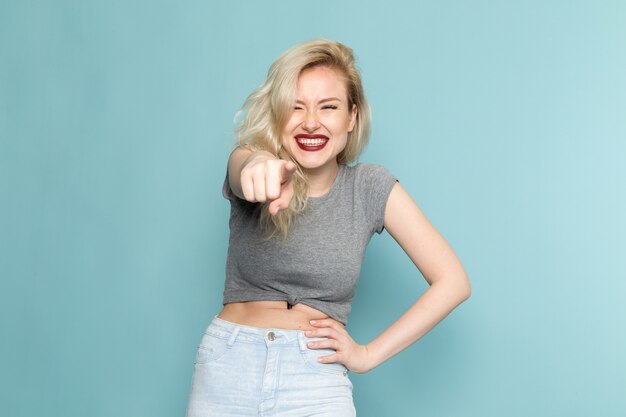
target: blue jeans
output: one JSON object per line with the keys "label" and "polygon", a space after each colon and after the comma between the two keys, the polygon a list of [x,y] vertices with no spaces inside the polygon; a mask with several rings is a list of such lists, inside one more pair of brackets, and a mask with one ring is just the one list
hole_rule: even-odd
{"label": "blue jeans", "polygon": [[266,329],[240,325],[215,317],[204,334],[197,352],[190,396],[187,411],[187,417],[230,416],[295,417],[313,416],[318,417],[352,417],[356,415],[352,397],[352,385],[346,368],[340,363],[324,364],[317,362],[317,357],[332,354],[333,349],[309,349],[305,343],[325,338],[307,338],[301,330]]}

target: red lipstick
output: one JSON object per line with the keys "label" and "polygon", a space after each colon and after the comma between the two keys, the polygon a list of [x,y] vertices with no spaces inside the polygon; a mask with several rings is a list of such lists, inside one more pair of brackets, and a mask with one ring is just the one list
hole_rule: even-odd
{"label": "red lipstick", "polygon": [[318,151],[324,148],[327,143],[328,143],[329,139],[327,136],[320,134],[296,134],[295,138],[299,148],[305,151]]}

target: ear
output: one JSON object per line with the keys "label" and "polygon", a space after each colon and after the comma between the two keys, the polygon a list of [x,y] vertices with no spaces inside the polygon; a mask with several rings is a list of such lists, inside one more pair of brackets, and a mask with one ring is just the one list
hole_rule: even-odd
{"label": "ear", "polygon": [[348,132],[352,132],[355,126],[357,117],[357,108],[356,104],[353,104],[350,114],[350,120],[349,125]]}

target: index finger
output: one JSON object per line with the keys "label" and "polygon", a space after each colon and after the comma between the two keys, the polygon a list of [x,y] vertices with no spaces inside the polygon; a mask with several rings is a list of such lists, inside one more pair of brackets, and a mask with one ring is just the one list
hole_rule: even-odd
{"label": "index finger", "polygon": [[296,165],[292,161],[288,161],[282,166],[281,173],[281,184],[286,182],[291,179],[296,170]]}
{"label": "index finger", "polygon": [[344,326],[339,322],[338,321],[331,318],[325,318],[327,319],[323,319],[311,320],[309,323],[315,327],[329,327],[336,330],[343,330]]}

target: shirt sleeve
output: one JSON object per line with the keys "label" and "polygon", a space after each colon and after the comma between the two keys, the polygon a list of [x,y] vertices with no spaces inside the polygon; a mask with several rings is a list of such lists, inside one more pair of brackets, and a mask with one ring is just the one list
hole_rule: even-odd
{"label": "shirt sleeve", "polygon": [[372,227],[374,232],[381,234],[384,229],[384,220],[386,204],[391,191],[398,179],[384,167],[380,165],[370,164],[363,164],[360,184],[361,192],[363,196],[364,210],[369,223]]}
{"label": "shirt sleeve", "polygon": [[227,168],[225,178],[222,189],[222,194],[224,198],[231,201],[237,199],[236,195],[233,193],[229,183],[228,169]]}

